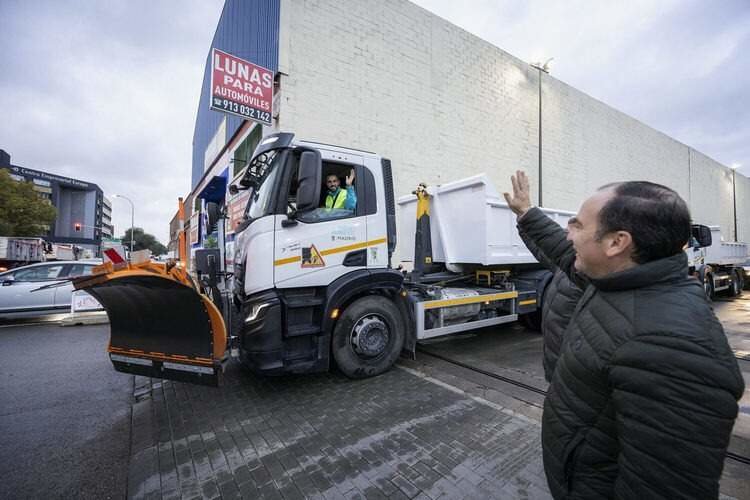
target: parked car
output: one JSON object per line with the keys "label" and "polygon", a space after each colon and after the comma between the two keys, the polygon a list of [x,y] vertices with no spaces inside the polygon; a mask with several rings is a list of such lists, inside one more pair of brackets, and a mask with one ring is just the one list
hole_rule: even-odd
{"label": "parked car", "polygon": [[[56,261],[39,263],[16,268],[0,274],[0,318],[6,319],[32,316],[55,313],[63,313],[69,311],[71,304],[72,284],[65,281],[69,278],[91,274],[93,267],[102,263],[96,260],[85,261]],[[47,287],[60,282],[60,286]]]}

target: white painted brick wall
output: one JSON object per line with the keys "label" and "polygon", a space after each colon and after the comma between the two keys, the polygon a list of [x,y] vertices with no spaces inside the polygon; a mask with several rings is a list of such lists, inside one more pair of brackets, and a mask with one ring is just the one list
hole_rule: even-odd
{"label": "white painted brick wall", "polygon": [[[528,172],[535,192],[538,180],[538,71],[522,61],[413,4],[403,0],[282,0],[280,52],[281,89],[279,129],[296,133],[298,137],[373,151],[393,160],[397,197],[412,191],[418,182],[441,183],[485,171],[501,192],[509,187],[509,177],[518,167]],[[689,202],[696,220],[720,224],[725,238],[730,238],[733,227],[731,193],[727,199],[726,182],[728,169],[663,134],[544,73],[543,78],[543,205],[575,211],[583,199],[604,183],[642,178],[673,187]],[[744,200],[738,205],[741,233],[750,236],[750,206]],[[744,177],[737,199],[748,200],[750,184]]]}

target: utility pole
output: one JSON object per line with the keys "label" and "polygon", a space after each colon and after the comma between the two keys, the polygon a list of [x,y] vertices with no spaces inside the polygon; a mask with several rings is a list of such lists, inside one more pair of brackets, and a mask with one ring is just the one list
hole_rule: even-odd
{"label": "utility pole", "polygon": [[550,62],[555,58],[549,58],[545,63],[531,63],[531,66],[535,68],[539,71],[538,76],[538,205],[543,207],[543,186],[542,153],[542,77],[543,73],[549,73],[550,69]]}
{"label": "utility pole", "polygon": [[134,245],[134,205],[132,201],[127,197],[123,196],[124,195],[115,194],[114,197],[124,199],[130,203],[131,207],[131,230],[130,253],[130,260],[132,260],[132,256]]}

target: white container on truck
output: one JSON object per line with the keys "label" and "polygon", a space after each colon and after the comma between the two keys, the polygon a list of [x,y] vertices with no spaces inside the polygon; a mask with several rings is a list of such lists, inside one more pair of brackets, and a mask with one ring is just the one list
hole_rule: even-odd
{"label": "white container on truck", "polygon": [[[268,374],[323,372],[335,362],[344,374],[354,378],[374,376],[390,368],[402,352],[414,355],[417,340],[509,322],[536,312],[551,274],[534,261],[516,232],[514,216],[483,175],[417,191],[414,196],[401,198],[401,256],[415,255],[414,271],[407,273],[395,268],[392,261],[396,243],[396,201],[394,197],[391,162],[377,154],[329,145],[294,140],[293,134],[277,133],[262,139],[238,186],[230,186],[230,192],[252,189],[243,220],[235,230],[233,276],[221,269],[222,249],[199,250],[194,255],[200,286],[194,283],[181,265],[144,263],[117,270],[109,263],[93,276],[76,281],[76,288],[86,290],[106,308],[111,322],[110,357],[117,371],[208,384],[217,384],[230,349],[236,350],[241,361],[257,373]],[[353,171],[355,180],[346,197],[356,193],[356,206],[331,200],[326,203],[325,179],[336,175],[342,184]],[[209,228],[226,216],[216,204],[206,203]],[[563,225],[571,213],[550,211]]]}
{"label": "white container on truck", "polygon": [[10,269],[10,268],[37,262],[41,262],[45,260],[45,242],[40,238],[12,237],[0,237],[0,268]]}
{"label": "white container on truck", "polygon": [[[516,218],[484,173],[468,178],[436,186],[429,186],[426,191],[430,196],[431,243],[433,261],[444,263],[459,273],[465,263],[486,266],[521,264],[537,264],[537,261],[526,247],[516,228]],[[398,203],[400,212],[398,231],[399,248],[412,254],[415,247],[417,196],[413,194],[399,198]],[[559,210],[541,209],[564,228],[573,213]],[[402,251],[402,260],[409,261],[408,255]]]}

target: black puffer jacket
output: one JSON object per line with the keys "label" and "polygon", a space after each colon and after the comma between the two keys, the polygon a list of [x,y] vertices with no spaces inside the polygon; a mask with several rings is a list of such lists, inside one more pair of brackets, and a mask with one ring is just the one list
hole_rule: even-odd
{"label": "black puffer jacket", "polygon": [[[686,256],[682,253],[594,280],[587,286],[565,334],[562,350],[545,402],[542,432],[544,468],[554,498],[623,498],[643,500],[653,498],[718,498],[718,483],[744,383],[721,326],[712,311],[698,282],[687,276]],[[531,209],[518,222],[528,236],[575,281],[579,277],[572,271],[576,256],[562,229],[537,209]]]}
{"label": "black puffer jacket", "polygon": [[519,227],[519,233],[527,247],[539,262],[554,273],[552,279],[545,289],[542,301],[542,316],[541,327],[543,338],[543,364],[545,379],[550,383],[560,352],[564,333],[583,291],[570,280],[565,273],[561,271]]}

